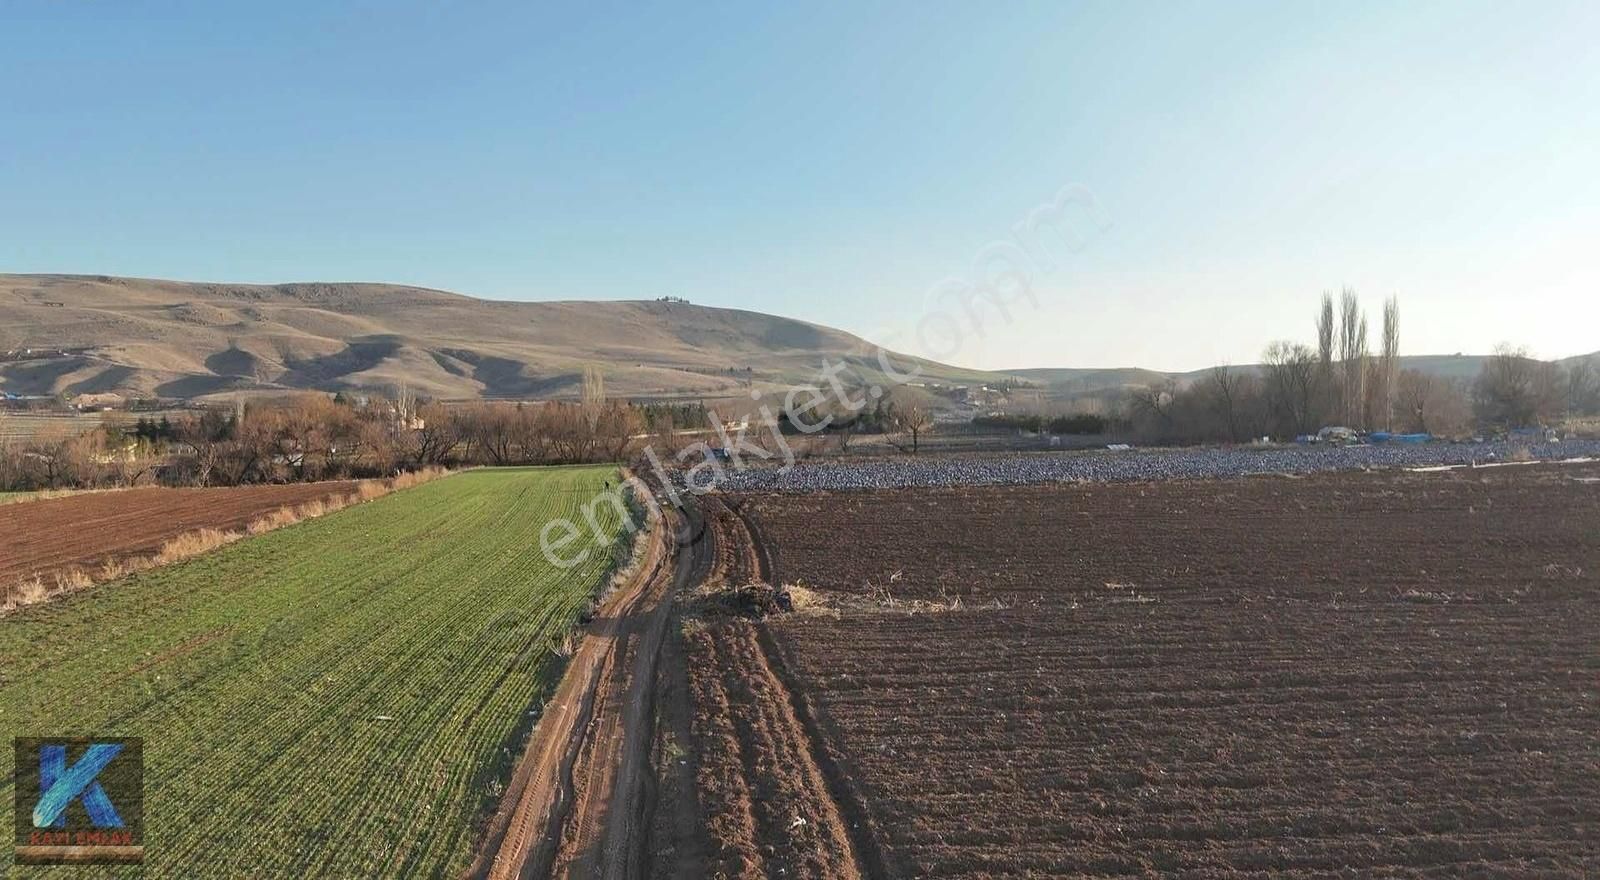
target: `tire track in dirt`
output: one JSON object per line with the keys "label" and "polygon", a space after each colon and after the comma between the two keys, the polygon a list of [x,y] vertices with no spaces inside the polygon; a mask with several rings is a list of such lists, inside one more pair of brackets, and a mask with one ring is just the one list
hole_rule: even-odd
{"label": "tire track in dirt", "polygon": [[695,768],[688,748],[694,741],[692,722],[693,709],[685,642],[681,629],[669,623],[657,666],[656,727],[650,758],[656,773],[647,782],[645,810],[650,822],[645,846],[650,854],[648,880],[701,880],[711,875],[706,863],[706,816],[695,782]]}
{"label": "tire track in dirt", "polygon": [[608,605],[602,625],[583,637],[523,752],[499,811],[490,824],[483,848],[466,876],[477,878],[513,878],[534,875],[539,865],[547,867],[554,863],[556,847],[562,840],[565,814],[571,810],[577,786],[579,757],[592,726],[600,682],[607,679],[617,637],[613,612],[624,609],[637,595],[627,592]]}
{"label": "tire track in dirt", "polygon": [[[722,621],[696,637],[700,652],[717,658],[713,666],[721,675],[698,675],[703,731],[713,736],[701,745],[714,753],[701,759],[740,767],[744,786],[722,793],[730,814],[716,817],[723,850],[722,869],[731,875],[833,878],[875,878],[887,876],[882,853],[874,840],[865,811],[829,750],[811,708],[795,688],[767,622]],[[741,510],[718,499],[708,499],[708,521],[716,526],[725,586],[737,587],[752,575],[768,582],[772,566],[758,532]]]}
{"label": "tire track in dirt", "polygon": [[472,877],[509,878],[549,875],[562,850],[575,844],[567,819],[575,814],[583,822],[582,796],[596,783],[591,745],[597,728],[597,711],[604,706],[614,688],[619,653],[627,651],[627,621],[635,617],[652,584],[657,581],[668,551],[658,523],[649,537],[647,560],[637,576],[604,603],[588,632],[584,634],[521,757],[501,807],[489,827],[482,850],[467,874]]}
{"label": "tire track in dirt", "polygon": [[727,508],[734,514],[739,528],[739,534],[735,536],[738,546],[748,548],[748,557],[754,561],[756,575],[764,583],[773,584],[773,564],[767,548],[755,523],[741,505],[727,504]]}
{"label": "tire track in dirt", "polygon": [[656,668],[676,592],[709,566],[709,544],[699,539],[696,512],[663,509],[649,536],[647,554],[638,574],[607,600],[579,644],[537,728],[529,740],[502,805],[488,829],[481,852],[466,876],[477,878],[578,877],[632,878],[646,875],[649,868],[645,840],[649,826],[651,742],[654,736]]}
{"label": "tire track in dirt", "polygon": [[826,786],[831,802],[836,808],[837,822],[848,838],[859,876],[875,880],[890,876],[885,855],[880,845],[864,801],[831,750],[811,704],[791,674],[787,657],[769,627],[761,626],[758,632],[758,642],[773,679],[789,698],[789,712],[806,735],[818,777]]}
{"label": "tire track in dirt", "polygon": [[[599,872],[591,874],[616,880],[646,877],[649,871],[646,841],[651,818],[653,770],[651,763],[651,746],[655,732],[657,669],[675,594],[692,581],[698,571],[706,569],[709,555],[702,530],[692,527],[699,513],[684,511],[686,529],[678,535],[672,578],[659,581],[666,589],[648,598],[654,603],[633,652],[631,675],[625,686],[625,699],[614,716],[621,719],[621,739],[609,760],[620,760],[611,794],[610,809],[599,844]],[[687,535],[695,536],[685,549],[683,541]]]}
{"label": "tire track in dirt", "polygon": [[[469,878],[583,877],[630,880],[654,876],[690,876],[717,865],[730,877],[768,876],[845,880],[886,876],[881,852],[873,840],[860,805],[825,745],[809,704],[797,697],[765,624],[724,619],[693,638],[685,651],[663,651],[676,612],[675,597],[701,584],[727,588],[763,578],[771,565],[746,518],[714,497],[705,497],[699,507],[663,511],[639,575],[608,599],[578,647],[527,746]],[[689,666],[689,690],[676,696],[681,714],[713,712],[717,737],[706,742],[704,724],[689,725],[697,742],[692,770],[666,766],[674,757],[658,747],[658,699],[665,670],[658,668],[663,653]],[[658,816],[657,785],[674,773],[697,817],[706,770],[729,769],[748,784],[734,816],[710,815],[695,828]],[[719,661],[703,669],[695,664],[696,653],[710,649]],[[720,844],[730,861],[708,856]],[[728,838],[742,839],[728,850]]]}

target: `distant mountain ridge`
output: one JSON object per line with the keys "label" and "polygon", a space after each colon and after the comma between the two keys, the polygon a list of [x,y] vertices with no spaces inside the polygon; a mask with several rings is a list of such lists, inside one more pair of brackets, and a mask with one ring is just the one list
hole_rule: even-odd
{"label": "distant mountain ridge", "polygon": [[[735,396],[752,389],[814,380],[824,360],[847,363],[868,382],[881,377],[874,345],[849,333],[795,319],[675,301],[499,301],[404,285],[361,283],[226,284],[78,275],[0,275],[0,391],[29,395],[121,394],[125,396],[195,398],[305,390],[390,391],[399,387],[440,399],[573,397],[579,392],[585,366],[599,366],[611,394],[630,397]],[[1172,373],[1135,368],[974,370],[894,355],[897,369],[909,362],[922,367],[922,381],[959,385],[994,384],[1015,376],[1040,386],[1052,398],[1072,398],[1173,379],[1181,383],[1203,377],[1205,370]],[[1476,376],[1484,355],[1403,357],[1401,365],[1455,378]]]}
{"label": "distant mountain ridge", "polygon": [[[881,376],[874,346],[850,334],[806,322],[752,312],[662,301],[522,302],[486,300],[425,288],[367,283],[211,284],[97,276],[0,275],[0,352],[32,348],[35,355],[0,360],[0,390],[21,394],[119,394],[181,398],[295,390],[408,390],[441,399],[565,397],[578,394],[586,365],[600,366],[609,392],[620,396],[741,394],[752,384],[790,383],[816,374],[824,359],[847,362],[865,377]],[[914,359],[895,360],[896,369],[913,360],[931,380],[954,383],[987,381],[991,374]]]}

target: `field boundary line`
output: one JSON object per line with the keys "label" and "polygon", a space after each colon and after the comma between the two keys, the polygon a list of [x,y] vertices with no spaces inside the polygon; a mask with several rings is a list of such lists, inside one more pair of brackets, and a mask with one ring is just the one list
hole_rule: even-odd
{"label": "field boundary line", "polygon": [[569,846],[568,831],[578,794],[576,784],[577,770],[594,738],[606,681],[639,650],[628,651],[637,635],[634,619],[657,597],[657,585],[669,560],[676,558],[665,542],[672,525],[666,517],[651,517],[644,560],[624,583],[611,591],[595,619],[604,624],[582,632],[579,644],[519,758],[508,790],[487,829],[465,878],[513,878],[548,875]]}
{"label": "field boundary line", "polygon": [[[851,857],[860,876],[872,880],[890,876],[885,855],[874,834],[874,827],[864,803],[830,750],[817,716],[791,672],[787,655],[774,637],[769,622],[759,620],[754,626],[761,659],[772,682],[782,690],[784,700],[804,735],[809,756],[831,800],[831,805],[845,831]],[[758,564],[762,580],[773,587],[773,561],[758,528],[741,505],[729,505],[744,530]]]}
{"label": "field boundary line", "polygon": [[[0,619],[23,608],[51,602],[148,571],[165,568],[202,556],[230,545],[377,500],[456,473],[445,469],[431,468],[390,478],[349,481],[349,491],[333,491],[321,496],[263,511],[239,528],[226,530],[206,527],[190,529],[166,537],[154,552],[137,552],[119,559],[115,553],[103,557],[39,570],[0,587]],[[34,504],[89,495],[110,494],[134,489],[73,490],[69,494],[10,502],[14,504]],[[56,583],[53,590],[45,580],[47,576]]]}
{"label": "field boundary line", "polygon": [[[622,751],[600,844],[604,859],[603,877],[623,879],[646,876],[649,858],[646,842],[654,799],[654,775],[650,751],[657,723],[657,666],[673,609],[673,599],[694,573],[695,552],[669,554],[656,564],[657,576],[650,578],[641,597],[641,606],[653,599],[656,606],[648,610],[637,638],[630,679],[623,695]],[[666,569],[669,558],[672,562],[670,573]]]}
{"label": "field boundary line", "polygon": [[885,854],[874,833],[875,826],[863,801],[850,783],[848,776],[828,748],[818,719],[787,665],[786,654],[776,641],[769,626],[762,621],[755,626],[761,658],[775,684],[781,687],[789,707],[805,736],[810,757],[823,782],[846,833],[853,860],[861,877],[876,880],[890,877]]}
{"label": "field boundary line", "polygon": [[736,505],[725,504],[738,518],[747,534],[757,564],[760,580],[770,586],[776,587],[773,563],[766,545],[757,526],[744,510],[743,502]]}

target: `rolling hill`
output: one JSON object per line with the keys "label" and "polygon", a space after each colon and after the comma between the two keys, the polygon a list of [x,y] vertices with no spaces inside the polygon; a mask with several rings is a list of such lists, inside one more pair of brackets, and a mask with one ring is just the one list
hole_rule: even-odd
{"label": "rolling hill", "polygon": [[[442,399],[575,397],[587,364],[601,367],[608,392],[623,396],[743,394],[746,387],[794,382],[815,374],[824,359],[849,362],[869,380],[879,373],[873,346],[854,335],[809,323],[752,312],[662,301],[518,302],[483,300],[442,291],[386,284],[324,283],[269,285],[192,283],[98,276],[0,275],[0,385],[0,390],[29,395],[114,394],[184,398],[294,390],[388,390],[404,385],[414,392]],[[989,380],[993,375],[919,360],[931,380],[957,383]],[[32,348],[31,356],[4,353]]]}
{"label": "rolling hill", "polygon": [[[849,363],[867,382],[881,378],[872,344],[852,334],[806,322],[747,311],[661,301],[494,301],[417,287],[369,283],[222,284],[74,275],[0,275],[0,391],[25,395],[116,394],[141,397],[196,398],[304,390],[391,391],[403,385],[413,392],[442,399],[575,397],[587,365],[600,367],[609,393],[630,397],[739,397],[749,390],[814,380],[824,360]],[[977,385],[1015,376],[1033,383],[1047,399],[1066,401],[1171,379],[1183,384],[1201,377],[1206,371],[1164,372],[1135,368],[1093,369],[1048,368],[986,372],[896,356],[895,364],[918,363],[927,381]],[[1402,357],[1402,366],[1453,378],[1471,378],[1481,369],[1483,355]]]}

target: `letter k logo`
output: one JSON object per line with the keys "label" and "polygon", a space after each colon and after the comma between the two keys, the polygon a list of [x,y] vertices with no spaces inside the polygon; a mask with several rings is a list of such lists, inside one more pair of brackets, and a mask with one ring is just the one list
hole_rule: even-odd
{"label": "letter k logo", "polygon": [[98,828],[122,828],[123,823],[109,798],[95,778],[124,749],[122,744],[95,743],[89,746],[83,757],[70,768],[66,767],[66,745],[42,745],[39,750],[41,795],[31,817],[35,828],[65,827],[65,810],[72,801],[81,797],[93,825]]}

